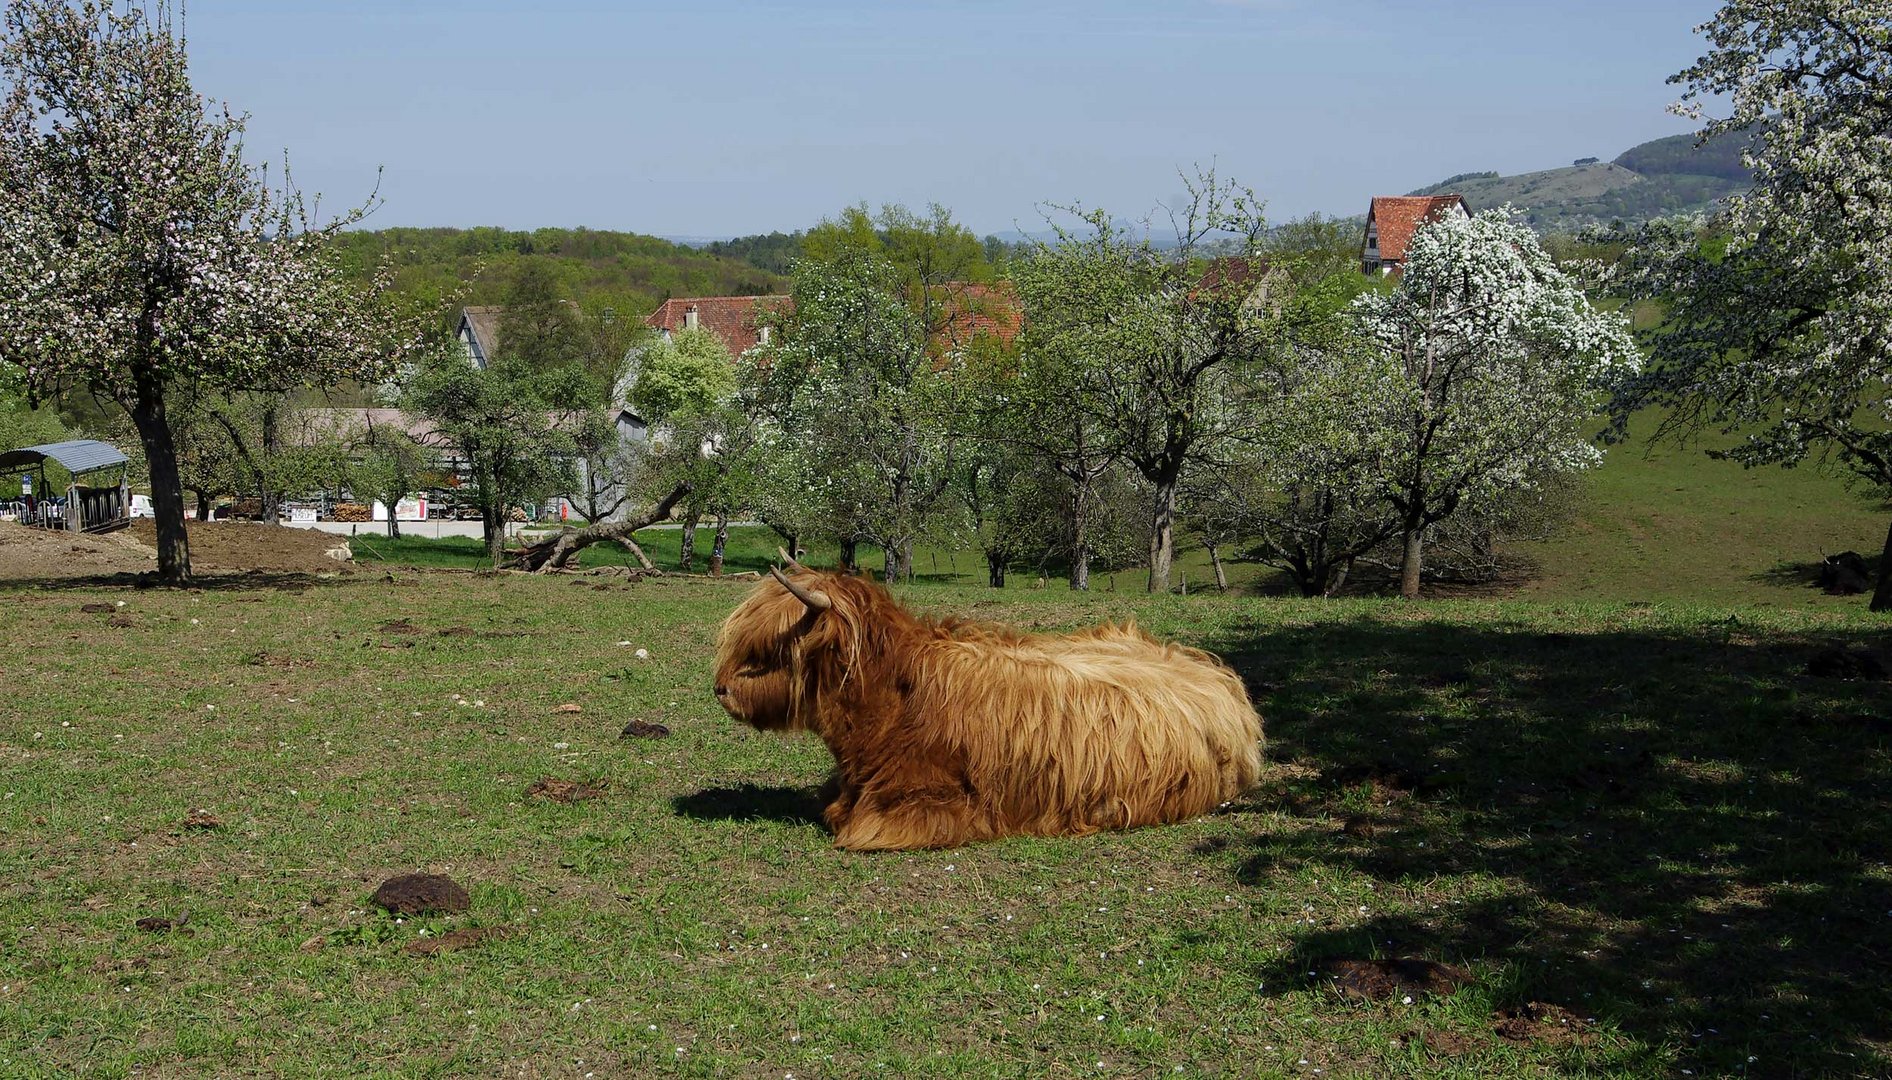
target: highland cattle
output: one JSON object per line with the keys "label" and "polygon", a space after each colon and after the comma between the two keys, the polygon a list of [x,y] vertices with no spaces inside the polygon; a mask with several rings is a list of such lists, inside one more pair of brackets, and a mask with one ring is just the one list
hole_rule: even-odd
{"label": "highland cattle", "polygon": [[836,759],[826,818],[838,847],[857,850],[940,848],[1016,834],[1072,836],[1190,819],[1236,797],[1255,783],[1261,764],[1261,722],[1238,675],[1207,652],[1158,641],[1133,626],[1107,625],[1068,634],[1036,636],[995,624],[920,619],[903,608],[883,587],[865,578],[809,570],[787,559],[791,574],[776,568],[726,620],[719,635],[715,696],[733,717],[762,731],[815,733]]}

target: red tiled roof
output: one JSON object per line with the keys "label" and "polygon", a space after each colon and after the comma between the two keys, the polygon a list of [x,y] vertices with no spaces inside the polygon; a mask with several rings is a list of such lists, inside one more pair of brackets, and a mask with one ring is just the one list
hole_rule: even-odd
{"label": "red tiled roof", "polygon": [[1265,279],[1271,268],[1267,258],[1232,256],[1212,259],[1196,287],[1200,291],[1216,294],[1225,289],[1238,290],[1244,294],[1241,298],[1245,300]]}
{"label": "red tiled roof", "polygon": [[949,349],[966,346],[982,336],[996,338],[1001,344],[1008,345],[1017,337],[1022,325],[1023,310],[1015,292],[1007,283],[950,282],[941,287],[947,308],[946,321],[942,330],[943,344]]}
{"label": "red tiled roof", "polygon": [[644,321],[651,329],[674,333],[686,327],[686,313],[695,308],[698,327],[716,334],[735,357],[757,345],[759,341],[758,310],[762,304],[787,304],[790,298],[783,296],[676,297],[666,301]]}
{"label": "red tiled roof", "polygon": [[1399,263],[1404,261],[1408,243],[1420,224],[1439,218],[1455,206],[1464,208],[1464,201],[1458,194],[1431,196],[1378,196],[1371,200],[1368,222],[1370,226],[1377,225],[1379,259],[1383,262]]}

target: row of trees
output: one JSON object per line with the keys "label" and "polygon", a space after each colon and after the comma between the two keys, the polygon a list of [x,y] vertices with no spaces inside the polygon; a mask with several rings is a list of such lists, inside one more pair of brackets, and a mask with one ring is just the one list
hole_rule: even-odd
{"label": "row of trees", "polygon": [[769,342],[737,360],[734,385],[710,341],[684,339],[648,353],[638,385],[643,406],[672,427],[685,450],[710,441],[723,451],[700,466],[694,499],[720,516],[745,507],[789,537],[831,536],[852,564],[859,544],[884,549],[889,577],[911,577],[913,544],[925,537],[979,544],[999,585],[1009,565],[1062,566],[1081,590],[1100,555],[1112,566],[1147,561],[1152,591],[1171,587],[1178,530],[1195,529],[1215,552],[1239,550],[1287,570],[1308,595],[1337,592],[1356,563],[1393,551],[1404,593],[1417,595],[1429,537],[1456,521],[1487,533],[1564,477],[1600,460],[1590,437],[1611,387],[1636,367],[1637,352],[1620,317],[1596,311],[1526,229],[1499,213],[1441,221],[1420,231],[1398,287],[1378,287],[1358,272],[1348,232],[1318,218],[1270,230],[1253,193],[1208,174],[1190,180],[1188,198],[1170,218],[1177,242],[1162,249],[1100,212],[1076,212],[1076,225],[1010,263],[1011,280],[993,286],[981,243],[937,206],[925,214],[853,208],[811,232],[793,274],[793,305],[768,313]]}
{"label": "row of trees", "polygon": [[[380,385],[404,371],[404,399],[465,457],[496,549],[502,512],[517,496],[573,483],[569,462],[596,459],[596,512],[626,491],[675,492],[696,516],[753,512],[791,537],[823,535],[886,549],[894,576],[911,576],[913,544],[924,535],[977,536],[998,576],[1015,561],[1062,560],[1081,589],[1093,558],[1119,559],[1125,535],[1146,543],[1152,590],[1170,586],[1179,527],[1286,568],[1307,593],[1333,592],[1360,561],[1397,563],[1403,592],[1416,593],[1431,543],[1484,538],[1597,458],[1588,427],[1611,390],[1618,418],[1651,402],[1668,407],[1672,426],[1719,425],[1751,434],[1731,457],[1790,465],[1825,450],[1873,485],[1892,487],[1887,345],[1892,207],[1892,34],[1881,3],[1729,3],[1703,28],[1712,50],[1681,75],[1686,107],[1726,99],[1734,110],[1704,132],[1746,135],[1756,184],[1717,231],[1662,223],[1624,238],[1618,288],[1665,306],[1651,364],[1641,371],[1622,319],[1596,310],[1529,231],[1499,212],[1436,222],[1414,237],[1403,279],[1390,288],[1363,280],[1318,220],[1270,230],[1252,193],[1205,174],[1170,216],[1176,246],[1081,209],[1054,241],[1003,254],[1010,279],[996,283],[989,249],[943,212],[851,210],[802,237],[791,306],[769,313],[769,344],[738,361],[732,387],[688,340],[646,352],[635,395],[666,436],[637,462],[607,460],[622,444],[599,423],[622,380],[623,337],[583,327],[549,290],[516,280],[500,357],[483,370],[428,342],[433,314],[389,302],[389,277],[344,266],[337,234],[373,206],[316,223],[292,182],[242,160],[242,119],[209,107],[192,90],[169,6],[9,0],[0,27],[0,357],[31,403],[81,395],[116,406],[135,430],[151,476],[163,575],[188,577],[181,431],[219,432],[231,452],[207,455],[269,490],[283,403],[309,388]],[[361,456],[361,487],[399,493],[415,471],[413,449],[391,440]],[[1883,578],[1874,607],[1892,607],[1892,584]]]}

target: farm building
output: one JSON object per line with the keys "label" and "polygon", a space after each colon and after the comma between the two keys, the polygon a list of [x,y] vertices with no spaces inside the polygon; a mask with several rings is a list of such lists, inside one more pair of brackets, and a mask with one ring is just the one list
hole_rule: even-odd
{"label": "farm building", "polygon": [[1447,215],[1469,216],[1470,211],[1463,198],[1455,194],[1431,196],[1380,196],[1372,198],[1367,217],[1361,255],[1362,273],[1398,276],[1402,271],[1408,244],[1420,225]]}

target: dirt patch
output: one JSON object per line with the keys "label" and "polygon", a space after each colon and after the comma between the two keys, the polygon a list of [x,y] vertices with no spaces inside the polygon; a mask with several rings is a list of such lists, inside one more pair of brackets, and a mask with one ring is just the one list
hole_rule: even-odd
{"label": "dirt patch", "polygon": [[192,811],[179,823],[184,830],[198,831],[216,830],[223,827],[223,822],[215,815],[202,809]]}
{"label": "dirt patch", "polygon": [[1586,1021],[1564,1007],[1540,1002],[1532,1002],[1525,1005],[1499,1010],[1494,1021],[1494,1031],[1501,1038],[1513,1043],[1547,1043],[1557,1045],[1581,1044],[1589,1039]]}
{"label": "dirt patch", "polygon": [[409,635],[424,633],[422,629],[404,618],[384,623],[376,628],[379,633]]}
{"label": "dirt patch", "polygon": [[444,875],[413,874],[393,877],[382,883],[372,897],[373,903],[391,912],[408,915],[462,912],[470,908],[470,897],[465,888]]}
{"label": "dirt patch", "polygon": [[25,527],[13,522],[0,522],[0,579],[37,579],[106,576],[121,573],[134,574],[155,568],[155,550],[141,543],[124,531],[102,534],[78,534]]}
{"label": "dirt patch", "polygon": [[1367,960],[1336,958],[1322,962],[1319,969],[1335,989],[1346,996],[1368,1000],[1376,1000],[1419,992],[1449,995],[1474,980],[1471,973],[1465,969],[1433,961],[1414,958]]}
{"label": "dirt patch", "polygon": [[628,723],[620,733],[620,739],[641,738],[663,738],[670,736],[670,729],[665,725],[637,720],[633,720]]}
{"label": "dirt patch", "polygon": [[79,610],[83,613],[91,614],[110,613],[115,612],[115,605],[108,603],[88,603],[81,606]]}
{"label": "dirt patch", "polygon": [[245,662],[253,666],[263,666],[287,668],[313,668],[318,666],[318,661],[309,658],[291,657],[265,652],[258,652],[245,658]]}
{"label": "dirt patch", "polygon": [[173,917],[157,915],[143,917],[137,920],[135,925],[138,930],[151,933],[161,933],[173,931],[182,931],[189,933],[185,928],[189,915],[188,910]]}
{"label": "dirt patch", "polygon": [[438,636],[456,638],[470,638],[479,636],[479,632],[469,627],[463,626],[452,626],[438,630]]}
{"label": "dirt patch", "polygon": [[538,779],[526,788],[527,797],[537,797],[560,803],[573,803],[602,797],[608,787],[608,781],[600,779],[587,783],[570,781],[550,776]]}
{"label": "dirt patch", "polygon": [[1412,1037],[1412,1041],[1419,1043],[1428,1051],[1447,1056],[1456,1056],[1470,1053],[1477,1049],[1477,1043],[1469,1037],[1449,1031],[1429,1031]]}
{"label": "dirt patch", "polygon": [[512,929],[505,927],[476,927],[452,931],[439,936],[416,940],[404,945],[402,951],[412,955],[427,956],[474,947],[489,941],[502,940],[512,935]]}
{"label": "dirt patch", "polygon": [[111,616],[107,621],[108,626],[116,628],[132,628],[138,626],[138,621],[136,617],[130,614],[120,613]]}
{"label": "dirt patch", "polygon": [[[79,534],[30,528],[10,522],[0,522],[0,580],[39,580],[137,575],[156,569],[155,522],[138,518],[129,528],[101,534]],[[247,522],[188,522],[187,527],[193,570],[206,572],[265,571],[280,573],[331,573],[350,565],[327,554],[332,550],[346,550],[347,539],[311,530]]]}
{"label": "dirt patch", "polygon": [[[251,522],[187,522],[187,532],[193,569],[233,571],[257,570],[313,574],[334,572],[347,566],[349,560],[330,557],[330,550],[347,550],[347,539],[314,530]],[[130,532],[143,544],[155,550],[156,538],[155,523],[149,519],[133,521]]]}

